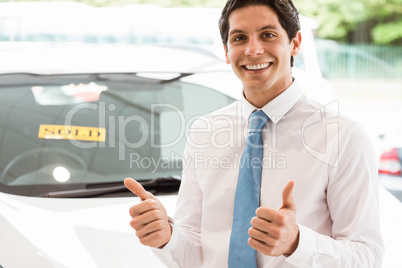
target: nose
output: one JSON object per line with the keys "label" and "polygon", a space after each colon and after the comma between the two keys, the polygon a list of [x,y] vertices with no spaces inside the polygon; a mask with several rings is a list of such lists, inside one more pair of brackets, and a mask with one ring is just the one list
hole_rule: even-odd
{"label": "nose", "polygon": [[262,44],[260,40],[256,38],[250,38],[245,51],[246,56],[258,56],[263,54],[264,52],[264,50]]}

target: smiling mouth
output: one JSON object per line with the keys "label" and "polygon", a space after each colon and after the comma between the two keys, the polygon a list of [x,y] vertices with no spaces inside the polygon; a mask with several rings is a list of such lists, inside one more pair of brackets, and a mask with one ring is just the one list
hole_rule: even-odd
{"label": "smiling mouth", "polygon": [[250,65],[245,65],[241,66],[248,70],[256,71],[268,68],[268,67],[273,64],[271,63],[262,63],[264,64]]}

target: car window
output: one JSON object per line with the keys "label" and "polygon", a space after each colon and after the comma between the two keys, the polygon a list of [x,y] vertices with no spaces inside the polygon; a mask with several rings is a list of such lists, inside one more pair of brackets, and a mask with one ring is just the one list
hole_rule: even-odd
{"label": "car window", "polygon": [[153,79],[130,74],[35,76],[16,74],[0,76],[0,184],[16,187],[30,185],[97,183],[116,181],[121,182],[122,178],[129,176],[140,180],[163,176],[180,175],[182,166],[181,159],[188,129],[196,118],[231,103],[234,99],[207,87],[182,81],[178,79],[171,81]]}

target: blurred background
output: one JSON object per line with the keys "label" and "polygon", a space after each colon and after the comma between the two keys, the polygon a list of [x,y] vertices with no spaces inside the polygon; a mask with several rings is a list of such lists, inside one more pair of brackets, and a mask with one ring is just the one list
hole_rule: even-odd
{"label": "blurred background", "polygon": [[[339,112],[356,120],[366,127],[378,155],[379,163],[380,182],[402,201],[402,177],[401,173],[402,153],[402,0],[318,0],[314,1],[293,0],[303,18],[304,38],[303,46],[304,54],[296,59],[296,66],[307,71],[304,77],[316,89],[308,88],[313,95],[324,101],[338,100]],[[190,49],[206,48],[218,57],[224,57],[217,25],[220,12],[226,1],[222,0],[103,0],[61,1],[8,1],[0,0],[0,42],[18,46],[18,43],[30,42],[83,43],[138,43],[172,45]]]}

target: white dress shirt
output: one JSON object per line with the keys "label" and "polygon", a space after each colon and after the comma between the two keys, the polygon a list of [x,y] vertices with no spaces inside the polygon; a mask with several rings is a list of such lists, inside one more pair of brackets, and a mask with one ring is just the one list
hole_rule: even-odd
{"label": "white dress shirt", "polygon": [[[278,209],[282,206],[282,190],[291,178],[296,182],[293,194],[296,205],[296,219],[300,232],[299,244],[295,252],[287,258],[283,256],[276,257],[266,256],[257,251],[257,267],[342,267],[381,267],[383,245],[380,233],[376,157],[367,135],[360,125],[338,114],[336,102],[325,106],[317,104],[302,94],[295,81],[289,88],[261,109],[271,118],[263,130],[264,150],[260,205]],[[163,249],[153,249],[158,258],[169,267],[193,268],[197,267],[218,268],[227,267],[235,195],[241,155],[245,147],[250,115],[256,108],[243,99],[206,116],[199,118],[193,125],[187,144],[183,159],[183,174],[181,187],[179,192],[171,240]]]}

